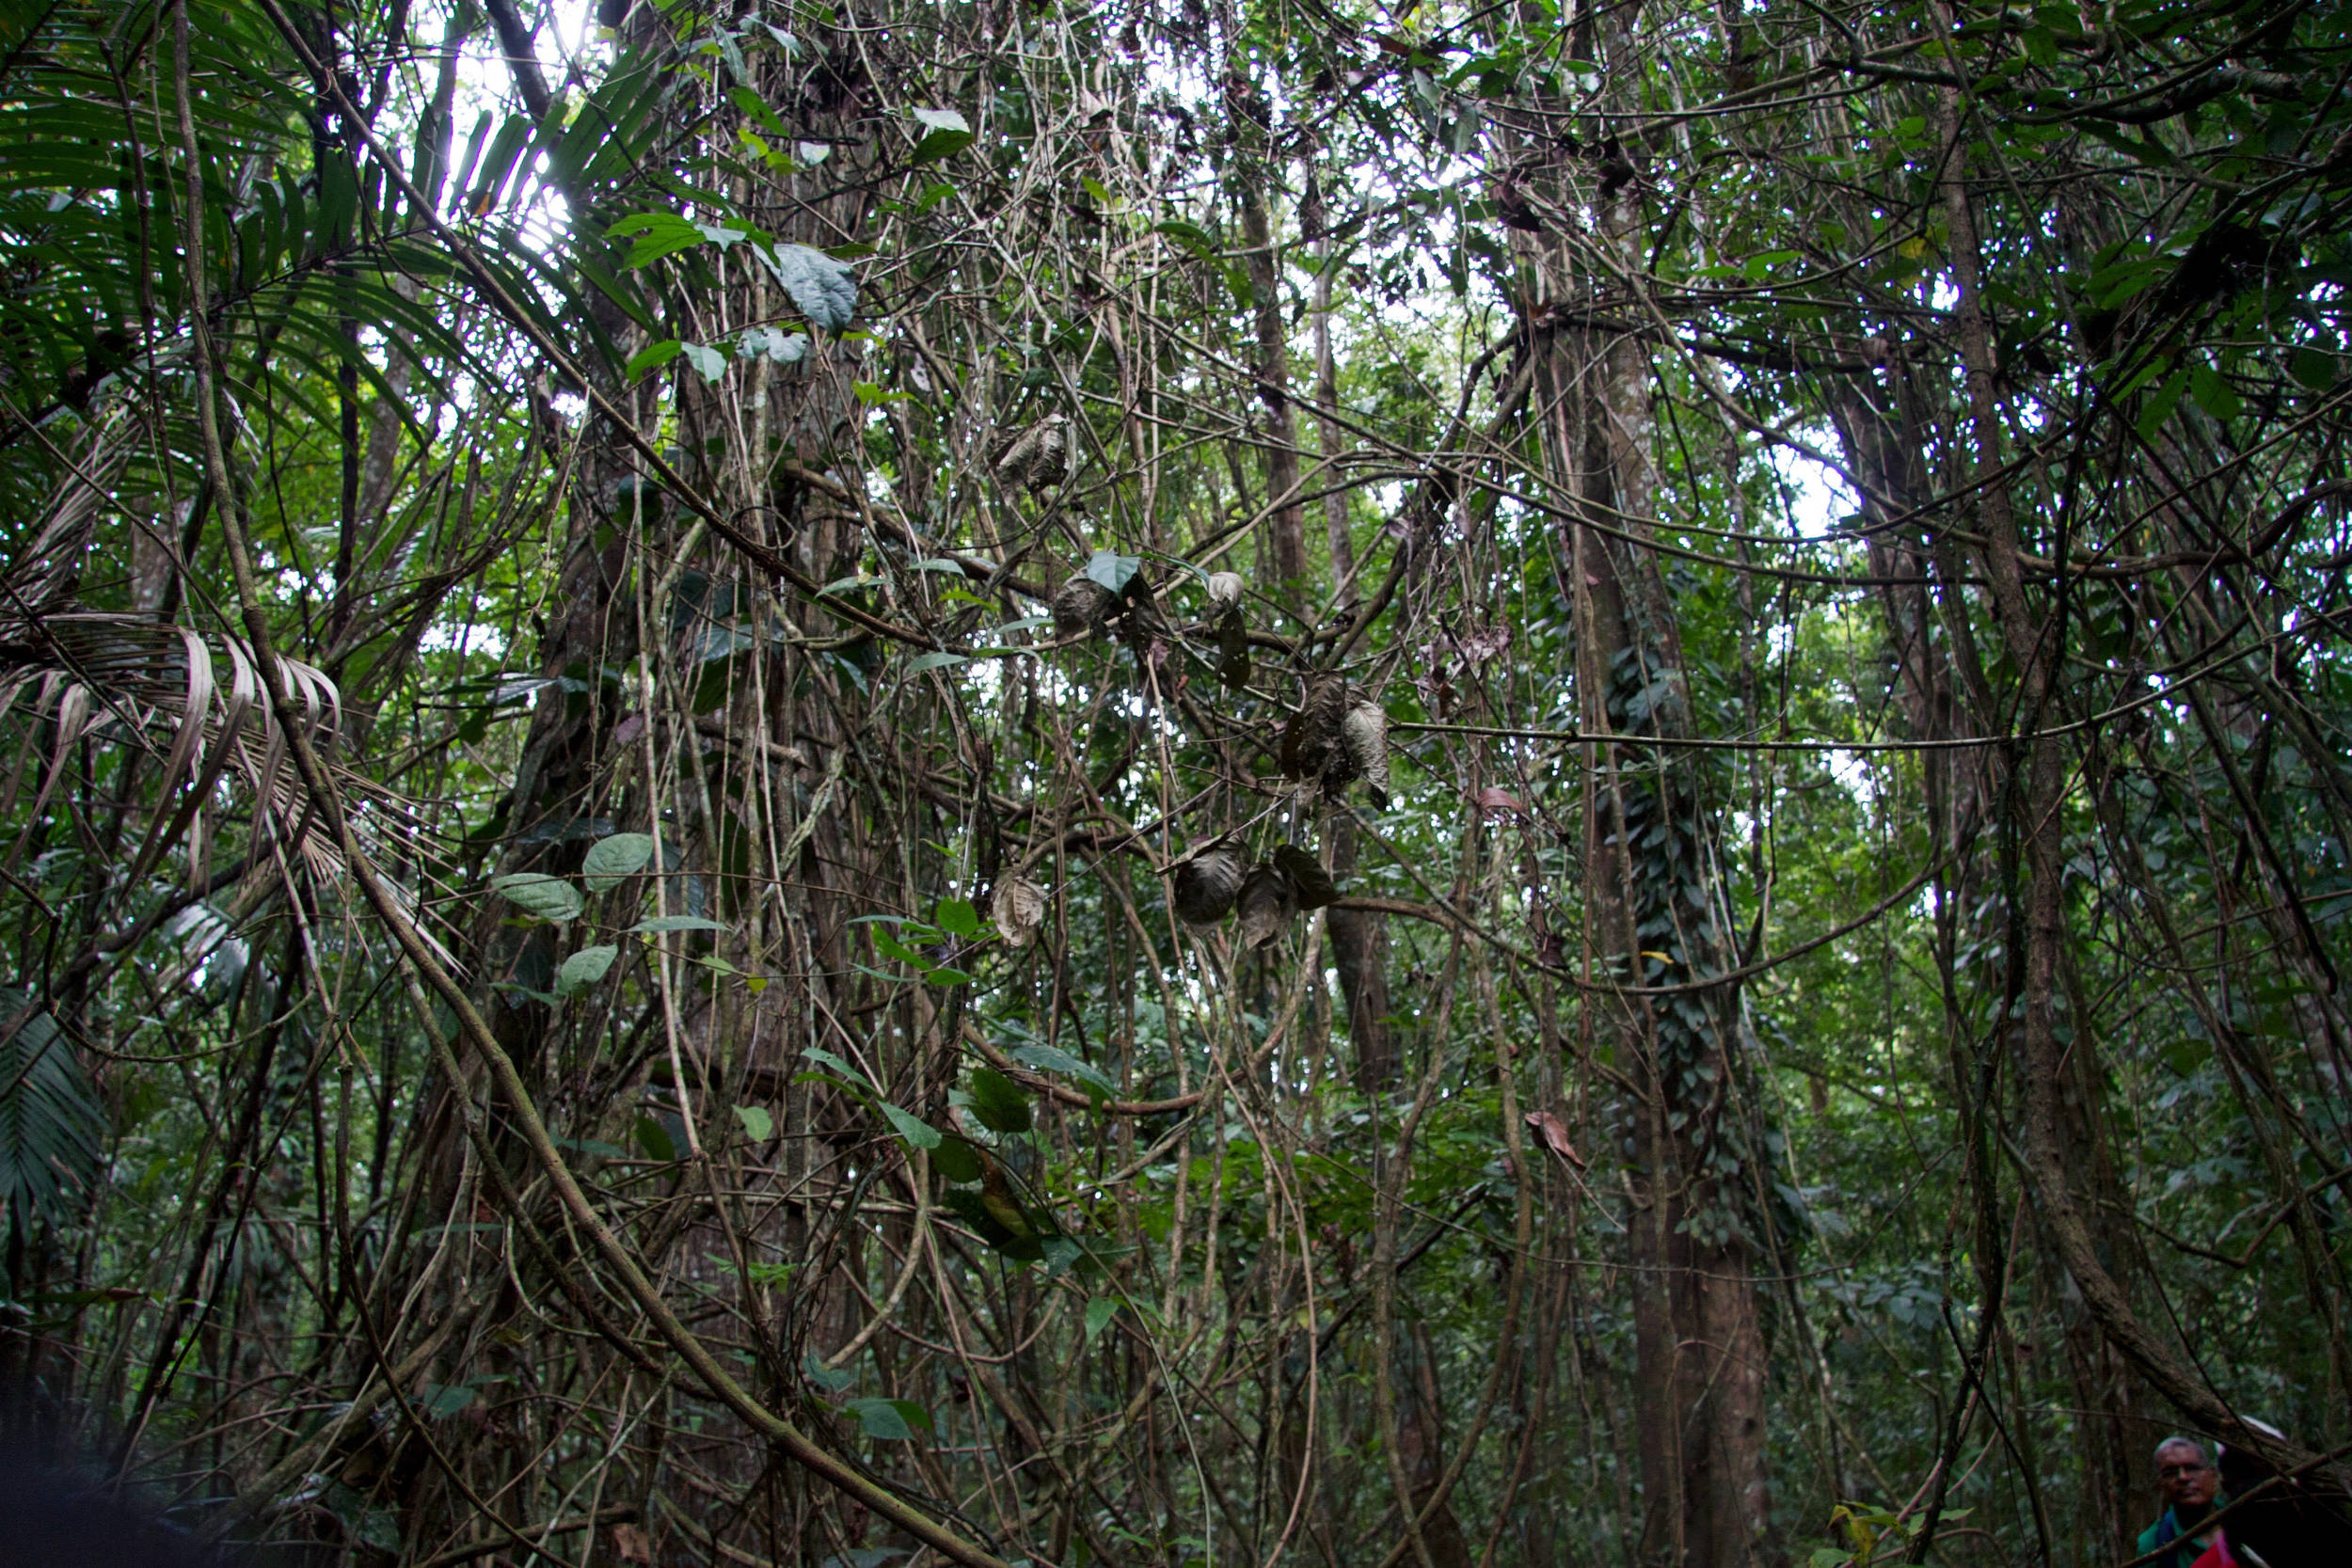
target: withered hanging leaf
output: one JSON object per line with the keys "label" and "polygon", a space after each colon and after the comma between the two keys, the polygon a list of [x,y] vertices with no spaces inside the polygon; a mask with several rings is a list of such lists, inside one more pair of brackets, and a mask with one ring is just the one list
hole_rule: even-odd
{"label": "withered hanging leaf", "polygon": [[1087,576],[1074,576],[1065,580],[1053,594],[1050,608],[1057,632],[1064,636],[1100,635],[1120,602],[1118,594]]}
{"label": "withered hanging leaf", "polygon": [[1523,1118],[1526,1124],[1537,1131],[1551,1152],[1572,1167],[1581,1169],[1587,1164],[1574,1148],[1563,1120],[1557,1113],[1549,1110],[1539,1110],[1526,1113]]}
{"label": "withered hanging leaf", "polygon": [[1012,441],[994,464],[994,471],[1006,483],[1023,485],[1033,492],[1059,484],[1068,475],[1070,459],[1067,420],[1060,413],[1044,417]]}
{"label": "withered hanging leaf", "polygon": [[1025,948],[1041,927],[1048,905],[1047,893],[1041,885],[1025,877],[1015,876],[999,884],[991,897],[990,913],[994,927],[1009,946],[1017,949]]}
{"label": "withered hanging leaf", "polygon": [[1362,779],[1375,806],[1385,811],[1389,802],[1389,762],[1386,715],[1381,705],[1359,694],[1347,709],[1341,725],[1342,748],[1352,774]]}
{"label": "withered hanging leaf", "polygon": [[1206,579],[1206,591],[1212,606],[1229,608],[1238,607],[1244,596],[1246,585],[1242,577],[1237,573],[1228,571],[1209,574]]}
{"label": "withered hanging leaf", "polygon": [[1221,840],[1187,858],[1176,867],[1171,878],[1174,911],[1188,925],[1200,927],[1212,927],[1232,911],[1248,865],[1239,847]]}
{"label": "withered hanging leaf", "polygon": [[1336,902],[1341,895],[1337,884],[1313,853],[1297,846],[1284,845],[1275,850],[1274,863],[1289,879],[1295,903],[1302,910],[1319,909]]}
{"label": "withered hanging leaf", "polygon": [[1512,817],[1525,815],[1526,808],[1516,797],[1502,788],[1490,785],[1483,787],[1470,794],[1469,798],[1488,821],[1507,820]]}
{"label": "withered hanging leaf", "polygon": [[1237,606],[1227,610],[1220,620],[1217,628],[1217,642],[1219,653],[1218,674],[1221,682],[1228,690],[1239,690],[1247,687],[1253,673],[1247,627],[1241,610]]}
{"label": "withered hanging leaf", "polygon": [[1307,677],[1300,709],[1285,724],[1279,755],[1285,777],[1298,783],[1324,777],[1332,758],[1347,705],[1347,684],[1343,676],[1326,672]]}
{"label": "withered hanging leaf", "polygon": [[1262,863],[1250,870],[1243,885],[1238,901],[1241,939],[1251,947],[1263,948],[1279,938],[1297,911],[1292,879],[1273,863]]}

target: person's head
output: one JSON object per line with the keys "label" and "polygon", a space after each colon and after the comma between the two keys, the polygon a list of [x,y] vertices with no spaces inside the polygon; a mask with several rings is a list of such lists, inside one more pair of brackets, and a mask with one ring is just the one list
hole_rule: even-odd
{"label": "person's head", "polygon": [[2201,1509],[2212,1502],[2219,1481],[2203,1444],[2185,1436],[2169,1437],[2157,1447],[2154,1456],[2158,1481],[2167,1504],[2176,1508]]}

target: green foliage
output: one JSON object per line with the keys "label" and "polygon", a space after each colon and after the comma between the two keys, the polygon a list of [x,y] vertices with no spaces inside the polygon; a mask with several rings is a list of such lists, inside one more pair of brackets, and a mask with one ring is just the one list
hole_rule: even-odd
{"label": "green foliage", "polygon": [[29,992],[0,987],[0,1027],[13,1027],[13,1034],[0,1048],[0,1194],[13,1227],[69,1224],[99,1167],[107,1129],[104,1112],[96,1100],[72,1044]]}

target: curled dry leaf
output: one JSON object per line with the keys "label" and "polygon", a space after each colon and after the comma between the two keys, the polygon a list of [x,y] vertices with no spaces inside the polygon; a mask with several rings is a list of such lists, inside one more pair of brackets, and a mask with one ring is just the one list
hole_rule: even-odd
{"label": "curled dry leaf", "polygon": [[1212,927],[1232,911],[1248,867],[1240,847],[1221,840],[1187,858],[1176,867],[1171,878],[1174,911],[1188,925],[1200,927]]}
{"label": "curled dry leaf", "polygon": [[1280,744],[1279,758],[1285,777],[1299,783],[1323,779],[1329,788],[1327,770],[1336,757],[1343,757],[1338,743],[1349,699],[1346,680],[1338,674],[1324,673],[1307,677],[1300,708],[1286,723]]}
{"label": "curled dry leaf", "polygon": [[993,925],[1009,946],[1017,949],[1025,948],[1041,927],[1049,902],[1045,889],[1026,877],[1015,876],[997,886],[991,899],[990,910]]}
{"label": "curled dry leaf", "polygon": [[1100,635],[1120,602],[1117,594],[1087,576],[1074,576],[1065,580],[1053,594],[1050,608],[1057,632],[1063,636]]}
{"label": "curled dry leaf", "polygon": [[1294,902],[1302,910],[1312,910],[1326,907],[1337,901],[1341,895],[1337,884],[1313,853],[1298,846],[1285,845],[1274,851],[1273,863],[1290,881]]}
{"label": "curled dry leaf", "polygon": [[1537,1131],[1551,1152],[1572,1167],[1581,1169],[1587,1164],[1572,1145],[1562,1118],[1552,1110],[1540,1110],[1526,1113],[1523,1119],[1527,1125]]}
{"label": "curled dry leaf", "polygon": [[1250,870],[1242,886],[1238,900],[1241,939],[1251,947],[1264,947],[1279,938],[1298,911],[1292,879],[1274,863],[1262,863]]}
{"label": "curled dry leaf", "polygon": [[1367,792],[1377,807],[1385,810],[1389,802],[1389,776],[1388,724],[1384,709],[1370,698],[1359,695],[1347,709],[1341,723],[1342,749],[1350,771],[1364,782]]}
{"label": "curled dry leaf", "polygon": [[1007,484],[1018,484],[1034,491],[1058,485],[1069,472],[1069,445],[1066,418],[1058,413],[1046,416],[1015,438],[994,464],[995,472]]}
{"label": "curled dry leaf", "polygon": [[1219,655],[1218,672],[1220,681],[1228,690],[1239,690],[1247,687],[1253,673],[1247,628],[1242,610],[1237,606],[1225,611],[1216,627]]}
{"label": "curled dry leaf", "polygon": [[1206,579],[1206,588],[1209,600],[1213,606],[1222,608],[1237,607],[1241,603],[1245,591],[1245,581],[1239,574],[1228,571],[1209,574]]}
{"label": "curled dry leaf", "polygon": [[1470,798],[1475,806],[1490,820],[1503,820],[1525,815],[1525,807],[1515,796],[1498,787],[1486,786],[1474,792]]}

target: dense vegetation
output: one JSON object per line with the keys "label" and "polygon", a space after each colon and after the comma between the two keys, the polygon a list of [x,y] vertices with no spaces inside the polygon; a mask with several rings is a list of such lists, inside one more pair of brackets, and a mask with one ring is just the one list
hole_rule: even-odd
{"label": "dense vegetation", "polygon": [[0,1370],[185,1529],[341,1562],[1274,1565],[2122,1563],[2154,1509],[2148,1451],[2187,1429],[2323,1476],[2351,1452],[2351,602],[2352,44],[2331,8],[2277,0],[1415,4],[1023,0],[13,0],[0,29]]}

